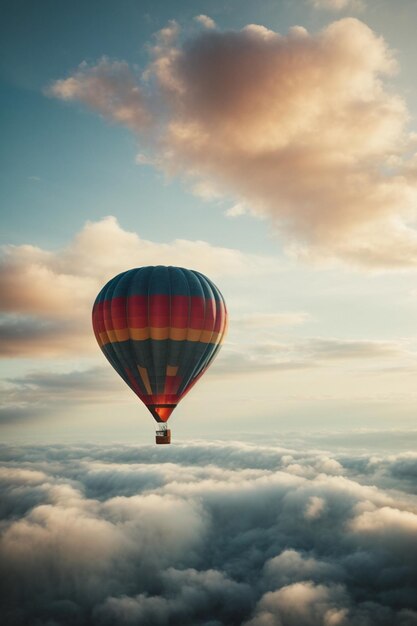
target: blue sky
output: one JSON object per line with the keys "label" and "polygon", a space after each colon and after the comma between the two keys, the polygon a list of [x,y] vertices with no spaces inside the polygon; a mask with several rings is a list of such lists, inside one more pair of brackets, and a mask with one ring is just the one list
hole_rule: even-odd
{"label": "blue sky", "polygon": [[[7,438],[89,436],[148,437],[153,424],[142,434],[137,417],[148,418],[144,409],[102,359],[90,331],[89,308],[101,284],[120,271],[135,265],[161,263],[196,265],[216,281],[228,301],[231,319],[230,338],[209,374],[176,411],[179,436],[261,431],[264,423],[269,429],[366,428],[412,428],[415,406],[417,288],[415,284],[415,119],[417,100],[413,66],[416,52],[414,29],[417,8],[413,1],[340,2],[329,0],[289,2],[205,2],[136,2],[8,3],[3,21],[1,75],[4,163],[1,174],[2,242],[5,246],[1,272],[6,295],[2,311],[4,415],[3,432]],[[252,44],[261,58],[266,83],[251,75],[250,54],[237,73],[239,79],[228,96],[242,103],[249,88],[257,103],[248,125],[244,108],[228,121],[216,99],[199,102],[193,90],[203,72],[190,78],[196,53],[208,46],[204,64],[233,36],[243,48]],[[97,103],[91,81],[118,76],[119,81],[133,76],[156,118],[151,129],[119,124],[113,98],[124,99],[116,90]],[[182,53],[183,66],[169,65],[170,78],[182,78],[185,97],[179,105],[151,60],[165,60],[173,50]],[[277,159],[262,190],[256,176],[264,175],[258,165],[272,147]],[[207,144],[203,151],[192,153],[179,132],[198,132]],[[284,36],[282,45],[269,47],[265,29],[242,30],[252,23]],[[314,72],[322,53],[321,98],[314,104]],[[294,102],[302,102],[313,118],[295,112]],[[121,411],[125,419],[115,430],[112,419]],[[199,14],[213,19],[215,28],[196,19]],[[346,37],[346,54],[336,46],[339,38]],[[269,94],[267,85],[271,75],[279,81]],[[138,162],[137,154],[149,154],[149,163]],[[126,75],[113,64],[126,61]],[[284,89],[295,83],[292,101]],[[346,96],[342,84],[353,78]],[[152,80],[143,79],[143,71],[151,72]],[[303,59],[301,37],[308,47]],[[299,155],[291,167],[292,150]],[[277,155],[285,142],[287,153]],[[366,117],[358,103],[367,107]]]}

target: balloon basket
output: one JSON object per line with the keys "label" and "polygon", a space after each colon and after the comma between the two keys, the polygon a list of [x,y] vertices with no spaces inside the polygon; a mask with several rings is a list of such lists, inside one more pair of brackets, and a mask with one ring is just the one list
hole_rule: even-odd
{"label": "balloon basket", "polygon": [[162,429],[156,431],[156,435],[155,440],[156,444],[170,444],[171,442],[171,430],[169,429]]}

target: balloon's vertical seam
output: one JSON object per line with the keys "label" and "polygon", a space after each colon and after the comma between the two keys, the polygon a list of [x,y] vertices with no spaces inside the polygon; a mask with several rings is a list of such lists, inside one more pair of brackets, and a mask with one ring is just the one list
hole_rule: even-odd
{"label": "balloon's vertical seam", "polygon": [[[104,330],[104,333],[107,339],[106,345],[106,349],[104,349],[104,344],[100,345],[101,350],[105,357],[116,371],[129,386],[130,386],[129,380],[125,373],[120,373],[117,364],[117,355],[111,343],[106,329],[104,323],[104,303],[101,310],[99,310],[101,325]],[[109,286],[108,282],[102,289],[99,293],[94,304],[93,309],[94,314],[94,307],[99,304],[99,299],[102,294],[103,296],[102,304],[103,303]],[[114,277],[110,282],[116,279],[120,275]],[[93,328],[94,326],[94,319],[93,321]]]}
{"label": "balloon's vertical seam", "polygon": [[[132,337],[130,325],[130,321],[131,291],[135,289],[137,275],[140,274],[141,270],[139,267],[135,270],[131,270],[133,271],[132,278],[128,287],[126,295],[126,325],[128,330],[129,338],[129,350],[132,357],[132,361],[136,363],[135,377],[137,373],[137,366],[142,362],[139,358],[135,341]],[[140,384],[142,388],[143,382],[141,379]],[[141,378],[139,375],[138,380]]]}
{"label": "balloon's vertical seam", "polygon": [[178,389],[178,395],[181,399],[184,383],[187,377],[188,368],[194,352],[195,348],[195,343],[189,339],[191,318],[192,302],[192,287],[189,280],[188,271],[182,268],[181,269],[182,273],[183,273],[189,294],[188,305],[188,309],[187,330],[186,337],[183,342],[184,344],[183,354],[184,361],[182,364],[181,370],[182,374],[180,383]]}
{"label": "balloon's vertical seam", "polygon": [[213,295],[213,299],[215,304],[215,312],[213,322],[213,326],[211,330],[210,339],[208,345],[208,349],[205,351],[200,360],[198,368],[196,371],[196,376],[199,376],[202,371],[206,368],[208,363],[211,361],[213,353],[215,352],[217,343],[217,337],[215,337],[215,331],[217,323],[219,311],[218,300],[218,290],[211,281],[206,278],[205,276],[198,272],[194,271],[194,273],[198,275],[201,281],[207,284],[209,288]]}
{"label": "balloon's vertical seam", "polygon": [[[114,280],[109,282],[106,290],[104,302],[109,301],[110,312],[110,321],[112,322],[111,300],[113,296],[114,291],[120,278],[126,274],[126,272],[122,273],[124,274],[119,274]],[[117,341],[113,342],[110,337],[106,325],[106,333],[109,340],[109,344],[112,348],[117,357],[117,361],[119,361],[123,368],[125,373],[127,371],[126,364],[127,366],[126,360],[123,355],[123,352],[119,346]],[[103,314],[104,326],[105,324],[105,312],[103,306]],[[134,390],[131,383],[129,382],[129,386]],[[116,369],[119,371],[119,368]]]}
{"label": "balloon's vertical seam", "polygon": [[[209,294],[211,294],[215,307],[215,313],[213,321],[213,325],[211,331],[210,339],[207,343],[207,345],[194,369],[192,377],[187,381],[187,385],[204,369],[205,363],[210,360],[211,355],[214,349],[211,341],[213,337],[214,333],[214,329],[216,324],[217,314],[217,302],[215,297],[214,290],[209,282],[198,272],[191,270],[191,271],[196,277],[200,283],[204,284]],[[206,320],[205,318],[204,329],[206,325]]]}
{"label": "balloon's vertical seam", "polygon": [[[107,340],[106,344],[106,348],[108,346],[109,351],[113,353],[116,357],[115,361],[117,364],[117,353],[111,341],[106,327],[105,320],[105,313],[104,309],[105,309],[104,303],[106,302],[109,291],[111,286],[117,279],[120,276],[118,275],[106,284],[103,290],[104,294],[103,297],[102,320],[104,330]],[[118,371],[117,365],[115,370]]]}
{"label": "balloon's vertical seam", "polygon": [[[202,359],[199,366],[197,374],[198,375],[211,364],[220,349],[222,341],[226,331],[227,327],[226,320],[227,322],[227,311],[225,301],[222,294],[216,286],[206,277],[199,272],[194,271],[194,273],[199,275],[201,279],[208,283],[212,291],[216,293],[223,302],[224,310],[224,321],[222,325],[221,333],[219,332],[220,337],[218,337],[215,343],[211,354],[205,354],[206,362]],[[212,334],[212,338],[213,337],[218,315],[220,312],[216,303],[216,316]]]}
{"label": "balloon's vertical seam", "polygon": [[[131,366],[134,362],[132,359],[132,364],[130,362],[131,358],[130,343],[122,341],[120,343],[116,335],[116,342],[117,348],[121,355],[121,360],[124,365],[125,370],[130,372],[136,386],[140,389],[142,389],[142,381],[141,381],[137,371]],[[112,297],[113,299],[114,293],[120,288],[122,280],[133,270],[129,270],[119,277],[119,279],[115,285],[113,290]],[[111,317],[113,323],[113,310],[111,305]],[[133,388],[134,393],[138,392]]]}
{"label": "balloon's vertical seam", "polygon": [[[193,350],[187,360],[187,369],[190,362],[192,363],[192,359],[200,343],[202,335],[204,331],[206,323],[207,301],[206,295],[204,290],[201,285],[201,282],[192,270],[189,270],[197,281],[202,290],[204,301],[204,321],[197,340],[193,344]],[[183,369],[187,375],[181,383],[180,387],[181,391],[181,396],[185,392],[190,380],[192,380],[196,368],[194,365],[189,374],[186,368]],[[187,281],[188,283],[188,276]]]}
{"label": "balloon's vertical seam", "polygon": [[168,269],[168,274],[169,296],[169,333],[168,342],[167,359],[165,375],[165,390],[167,387],[167,378],[168,366],[171,365],[172,345],[173,341],[171,337],[172,333],[172,291],[171,278],[171,274],[170,270],[172,269],[170,265],[167,269]]}
{"label": "balloon's vertical seam", "polygon": [[[136,359],[136,355],[132,352],[132,340],[130,332],[130,327],[128,315],[128,302],[129,286],[129,282],[124,290],[122,290],[125,299],[124,308],[125,321],[128,337],[126,348],[126,354],[128,355],[127,362],[131,361],[133,365]],[[139,379],[136,375],[136,368],[128,367],[134,377],[139,383]],[[135,270],[130,270],[126,273],[130,275]],[[138,387],[142,388],[141,383]]]}
{"label": "balloon's vertical seam", "polygon": [[[156,268],[153,265],[148,278],[147,291],[147,316],[148,328],[150,340],[150,354],[152,365],[152,369],[150,378],[151,384],[152,395],[157,394],[157,385],[155,377],[155,367],[154,350],[153,343],[154,339],[152,338],[150,322],[150,292],[152,281],[152,277]],[[155,386],[151,383],[154,382]]]}
{"label": "balloon's vertical seam", "polygon": [[[186,349],[191,350],[190,341],[188,338],[190,326],[191,314],[192,292],[189,281],[187,275],[187,271],[184,271],[184,268],[179,268],[180,272],[183,274],[185,282],[187,286],[188,294],[188,301],[187,324],[187,331],[186,338],[182,340],[182,349],[181,353],[183,356]],[[186,373],[186,366],[190,360],[190,356],[188,354],[182,368],[181,368],[184,373]],[[180,389],[182,389],[183,381],[180,382],[178,389],[178,393],[179,399],[181,396]]]}

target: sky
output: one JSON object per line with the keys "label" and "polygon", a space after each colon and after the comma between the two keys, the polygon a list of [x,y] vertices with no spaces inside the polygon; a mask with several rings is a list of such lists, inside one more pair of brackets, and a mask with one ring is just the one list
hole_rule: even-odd
{"label": "sky", "polygon": [[[417,90],[415,79],[417,3],[413,0],[157,0],[13,1],[2,3],[0,73],[2,136],[0,262],[0,580],[0,616],[11,626],[417,626],[416,580],[417,510],[416,494],[417,254]],[[102,286],[120,271],[148,265],[173,265],[202,271],[221,289],[229,311],[229,332],[215,362],[171,416],[172,446],[154,446],[154,419],[104,359],[91,328],[91,307]]]}
{"label": "sky", "polygon": [[148,438],[154,427],[133,395],[110,369],[97,348],[90,326],[90,307],[101,286],[121,270],[146,265],[167,264],[196,268],[214,280],[226,297],[230,319],[229,336],[215,364],[173,417],[180,437],[284,430],[412,428],[416,404],[416,259],[415,204],[416,198],[415,115],[417,100],[413,64],[417,46],[412,29],[417,9],[414,2],[311,0],[296,2],[206,2],[91,2],[6,3],[2,39],[3,145],[2,192],[1,322],[2,428],[6,440],[78,438]]}

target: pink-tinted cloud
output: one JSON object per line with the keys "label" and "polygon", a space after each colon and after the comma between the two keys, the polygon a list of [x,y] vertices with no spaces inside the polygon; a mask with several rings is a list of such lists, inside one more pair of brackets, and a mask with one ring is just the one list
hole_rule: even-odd
{"label": "pink-tinted cloud", "polygon": [[213,19],[208,16],[204,14],[200,14],[194,18],[196,22],[197,22],[203,26],[208,29],[212,29],[216,27],[216,24]]}
{"label": "pink-tinted cloud", "polygon": [[[234,208],[227,213],[234,217],[245,211],[269,218],[291,252],[306,258],[336,257],[366,267],[405,267],[417,265],[417,234],[412,226],[417,198],[415,167],[408,157],[413,148],[413,136],[407,131],[408,115],[406,104],[386,83],[397,68],[392,53],[383,39],[358,19],[346,18],[331,24],[315,35],[298,26],[284,36],[258,25],[250,25],[239,31],[204,30],[180,43],[180,28],[174,21],[159,33],[151,50],[152,60],[139,79],[123,64],[103,60],[95,67],[81,66],[72,77],[53,83],[49,93],[66,100],[79,100],[114,121],[124,123],[140,135],[144,153],[140,158],[171,174],[183,177],[194,191],[205,198],[222,197],[234,198]],[[139,94],[147,92],[146,98],[131,95],[135,83]],[[146,112],[146,105],[154,110],[153,119]],[[129,111],[124,122],[120,109]],[[120,75],[121,88],[114,77]],[[90,90],[100,96],[90,97]]]}
{"label": "pink-tinted cloud", "polygon": [[275,270],[275,261],[270,258],[244,254],[235,249],[213,246],[203,241],[176,240],[166,244],[143,239],[136,233],[123,230],[115,218],[110,216],[96,222],[88,222],[66,247],[53,252],[29,245],[5,246],[0,257],[0,291],[3,295],[0,307],[0,330],[1,346],[0,355],[9,357],[34,354],[44,356],[96,351],[97,347],[91,330],[90,313],[95,297],[105,282],[118,273],[134,267],[160,264],[193,267],[216,279],[227,276],[263,274]]}
{"label": "pink-tinted cloud", "polygon": [[78,100],[83,103],[98,111],[105,117],[135,130],[139,128],[144,129],[150,122],[151,118],[144,94],[137,84],[134,76],[128,65],[123,62],[110,62],[104,57],[96,66],[90,67],[85,63],[81,64],[77,72],[69,79],[56,81],[49,89],[48,93],[63,100]]}

